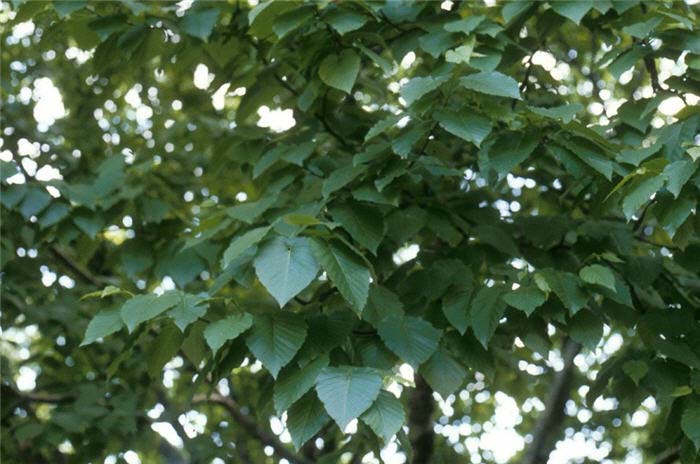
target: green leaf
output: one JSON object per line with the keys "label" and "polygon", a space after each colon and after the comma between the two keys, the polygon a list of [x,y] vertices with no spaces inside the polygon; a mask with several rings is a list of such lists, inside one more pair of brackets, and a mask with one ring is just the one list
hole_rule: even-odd
{"label": "green leaf", "polygon": [[395,434],[399,431],[406,420],[404,409],[400,401],[391,393],[382,389],[370,408],[361,416],[361,420],[367,424],[374,432],[375,434],[383,439],[387,444]]}
{"label": "green leaf", "polygon": [[582,268],[579,272],[579,277],[585,282],[591,284],[595,284],[603,286],[615,291],[616,288],[615,283],[615,276],[610,268],[597,264],[592,265]]}
{"label": "green leaf", "polygon": [[583,105],[577,103],[569,104],[548,108],[531,106],[527,108],[532,112],[541,116],[553,119],[561,119],[565,124],[573,120],[576,114],[580,113],[584,109]]}
{"label": "green leaf", "polygon": [[290,10],[298,8],[298,4],[291,2],[285,2],[265,1],[259,3],[253,8],[248,11],[248,21],[250,26],[247,33],[260,38],[266,38],[273,34],[273,27],[278,19]]}
{"label": "green leaf", "polygon": [[563,141],[564,145],[570,150],[582,161],[598,172],[602,174],[606,179],[611,180],[613,171],[615,166],[613,161],[602,154],[600,149],[587,141],[579,139],[568,141]]}
{"label": "green leaf", "polygon": [[562,16],[569,19],[577,24],[579,24],[581,20],[589,11],[593,6],[594,2],[590,0],[567,0],[565,1],[550,1],[549,3],[553,10]]}
{"label": "green leaf", "polygon": [[698,166],[690,160],[684,159],[668,164],[664,169],[663,174],[667,179],[667,188],[677,199],[680,194],[683,187],[697,170]]}
{"label": "green leaf", "polygon": [[316,145],[314,142],[310,141],[289,147],[285,151],[282,157],[284,160],[294,164],[298,166],[303,166],[305,160],[315,151]]}
{"label": "green leaf", "polygon": [[380,210],[365,203],[353,202],[349,202],[328,209],[334,221],[340,223],[345,230],[351,235],[353,239],[376,255],[377,249],[383,238],[385,231],[383,217]]}
{"label": "green leaf", "polygon": [[617,161],[626,163],[631,164],[638,167],[641,162],[658,152],[662,147],[662,143],[657,143],[645,148],[639,148],[622,150],[617,157]]}
{"label": "green leaf", "polygon": [[421,366],[420,371],[427,383],[445,399],[460,388],[465,378],[467,373],[465,368],[451,356],[442,349],[438,349],[426,363]]}
{"label": "green leaf", "polygon": [[313,240],[311,247],[316,257],[332,282],[357,313],[361,314],[366,303],[369,290],[370,273],[359,256],[345,245],[336,241],[328,243],[318,240]]}
{"label": "green leaf", "polygon": [[314,8],[305,8],[297,8],[279,15],[274,21],[272,28],[277,37],[281,39],[314,17]]}
{"label": "green leaf", "polygon": [[548,297],[534,285],[526,284],[520,286],[517,290],[506,293],[503,297],[503,300],[509,305],[524,312],[529,316],[540,306],[545,302]]}
{"label": "green leaf", "polygon": [[476,114],[463,112],[459,113],[444,111],[440,111],[435,114],[435,119],[443,129],[452,134],[479,147],[481,143],[490,133],[492,128],[490,120]]}
{"label": "green leaf", "polygon": [[443,28],[449,32],[459,32],[469,34],[472,32],[486,19],[485,16],[479,15],[472,15],[464,19],[451,21],[444,24]]}
{"label": "green leaf", "polygon": [[253,323],[253,317],[248,313],[238,313],[208,324],[204,330],[203,335],[207,344],[215,355],[225,342],[236,338],[251,327]]}
{"label": "green leaf", "polygon": [[344,366],[340,367],[328,367],[323,369],[317,379],[316,390],[320,399],[328,413],[343,431],[353,419],[358,417],[370,407],[379,394],[382,384],[382,379],[375,369],[359,367]]}
{"label": "green leaf", "polygon": [[622,74],[634,66],[640,59],[646,55],[647,51],[646,49],[640,46],[636,46],[632,49],[622,53],[606,67],[615,80],[618,80]]}
{"label": "green leaf", "polygon": [[207,41],[213,30],[217,22],[219,14],[219,9],[215,8],[197,11],[187,11],[182,21],[182,27],[185,32],[204,41]]}
{"label": "green leaf", "polygon": [[251,247],[255,245],[265,238],[270,229],[270,226],[266,226],[250,230],[241,235],[234,238],[228,247],[224,252],[221,262],[221,267],[225,269],[228,265],[239,257]]}
{"label": "green leaf", "polygon": [[33,216],[35,216],[45,209],[51,202],[51,196],[43,191],[35,188],[30,188],[24,197],[19,207],[19,211],[23,215],[25,219],[29,219]]}
{"label": "green leaf", "polygon": [[278,145],[266,152],[265,152],[255,164],[253,171],[253,180],[258,178],[278,161],[281,159],[288,149],[287,145]]}
{"label": "green leaf", "polygon": [[667,202],[668,207],[660,211],[655,211],[657,217],[664,230],[669,234],[669,237],[673,238],[688,217],[696,211],[697,201],[688,197],[681,197],[680,199]]}
{"label": "green leaf", "polygon": [[160,380],[162,378],[163,366],[174,357],[176,356],[181,347],[184,337],[182,331],[170,323],[165,325],[161,328],[160,332],[148,348],[147,355],[148,374],[154,379]]}
{"label": "green leaf", "polygon": [[510,98],[521,99],[518,83],[512,78],[497,71],[487,71],[468,75],[460,79],[461,86],[482,93],[497,96]]}
{"label": "green leaf", "polygon": [[266,197],[254,202],[247,202],[231,207],[226,210],[226,214],[233,219],[241,221],[251,225],[261,215],[271,207],[275,202],[275,196],[272,197]]}
{"label": "green leaf", "polygon": [[471,322],[471,326],[475,336],[486,349],[489,341],[497,329],[499,322],[505,311],[506,306],[501,299],[501,289],[494,287],[482,287],[477,293],[472,301],[470,310]]}
{"label": "green leaf", "polygon": [[280,414],[287,409],[298,400],[315,385],[318,376],[323,368],[327,367],[329,362],[328,356],[322,355],[302,367],[283,371],[273,387],[273,399],[276,412]]}
{"label": "green leaf", "polygon": [[367,22],[367,17],[361,14],[348,10],[339,8],[329,12],[323,18],[327,23],[341,35],[342,35],[360,28]]}
{"label": "green leaf", "polygon": [[681,397],[689,395],[689,394],[693,393],[693,389],[690,386],[686,385],[682,385],[684,386],[680,386],[676,387],[670,395],[672,397]]}
{"label": "green leaf", "polygon": [[590,350],[594,350],[603,335],[603,321],[591,312],[587,310],[583,310],[576,313],[569,322],[569,334],[571,338]]}
{"label": "green leaf", "polygon": [[576,275],[568,272],[562,272],[551,269],[545,269],[536,274],[537,279],[538,274],[545,279],[546,283],[562,302],[572,315],[574,314],[586,305],[587,301],[587,295],[579,288],[580,280]]}
{"label": "green leaf", "polygon": [[322,194],[324,198],[328,198],[334,192],[344,187],[351,182],[361,174],[367,170],[367,166],[363,165],[353,166],[354,165],[349,165],[335,170],[331,174],[324,182],[322,188]]}
{"label": "green leaf", "polygon": [[646,21],[637,23],[636,23],[623,27],[622,31],[636,38],[641,39],[645,39],[664,19],[660,17],[654,17]]}
{"label": "green leaf", "polygon": [[356,80],[360,67],[360,57],[350,49],[345,49],[338,55],[334,54],[326,56],[319,67],[319,76],[323,82],[329,86],[347,93],[351,92]]}
{"label": "green leaf", "polygon": [[383,319],[390,316],[404,316],[403,304],[395,293],[384,287],[376,285],[371,285],[367,303],[361,315],[363,319],[375,326]]}
{"label": "green leaf", "polygon": [[84,0],[53,0],[53,4],[55,9],[61,18],[68,16],[73,12],[81,9],[85,7],[88,1]]}
{"label": "green leaf", "polygon": [[202,297],[196,295],[181,293],[179,302],[167,313],[174,321],[176,326],[183,332],[184,332],[188,325],[189,325],[201,317],[206,313],[208,306]]}
{"label": "green leaf", "polygon": [[475,36],[473,36],[469,39],[468,39],[466,44],[458,47],[453,50],[448,50],[445,55],[445,61],[453,63],[463,63],[467,64],[470,62],[474,47],[475,43]]}
{"label": "green leaf", "polygon": [[416,368],[430,357],[436,350],[442,334],[440,330],[436,329],[428,322],[420,318],[412,317],[389,316],[380,321],[377,325],[378,333],[388,348],[403,360]]}
{"label": "green leaf", "polygon": [[317,434],[328,421],[329,417],[326,412],[323,405],[314,392],[309,392],[292,406],[288,411],[288,417],[286,423],[294,445],[297,450],[301,448],[307,441]]}
{"label": "green leaf", "polygon": [[104,289],[93,292],[88,293],[82,296],[80,299],[83,300],[91,298],[103,298],[114,295],[122,293],[129,295],[131,295],[130,292],[123,290],[120,288],[111,285],[107,285]]}
{"label": "green leaf", "polygon": [[[510,172],[518,165],[528,158],[539,144],[540,138],[539,134],[532,132],[525,133],[521,132],[504,132],[489,149],[489,158],[488,165],[498,173],[504,175]],[[517,248],[513,247],[517,251]]]}
{"label": "green leaf", "polygon": [[393,127],[404,115],[394,115],[392,114],[374,124],[370,129],[365,136],[365,143],[378,135],[383,133],[387,130]]}
{"label": "green leaf", "polygon": [[462,336],[466,331],[469,325],[469,305],[474,289],[470,279],[465,279],[465,282],[453,286],[443,298],[442,303],[442,310],[445,316],[450,323]]}
{"label": "green leaf", "polygon": [[136,326],[157,316],[179,303],[181,294],[177,291],[169,291],[160,296],[152,294],[135,296],[126,302],[121,308],[121,316],[129,331],[132,332]]}
{"label": "green leaf", "polygon": [[700,451],[700,402],[695,398],[687,403],[681,418],[681,428],[687,437],[692,441],[695,446],[696,450]]}
{"label": "green leaf", "polygon": [[414,77],[401,87],[400,91],[401,97],[405,100],[407,105],[411,105],[425,95],[435,90],[449,78],[445,76],[437,78],[430,76],[426,77]]}
{"label": "green leaf", "polygon": [[71,210],[70,207],[62,203],[53,203],[46,209],[38,220],[38,224],[40,225],[42,229],[49,227],[58,223],[68,216]]}
{"label": "green leaf", "polygon": [[254,261],[255,270],[260,281],[278,302],[281,307],[305,288],[317,277],[319,266],[312,252],[309,239],[304,237],[283,237],[277,236],[263,245]]}
{"label": "green leaf", "polygon": [[88,345],[94,342],[100,338],[103,338],[120,330],[125,325],[121,317],[121,313],[119,309],[113,309],[111,310],[104,310],[97,314],[89,323],[85,333],[84,338],[80,346]]}
{"label": "green leaf", "polygon": [[428,53],[434,58],[438,58],[444,51],[453,46],[455,41],[453,34],[437,30],[423,35],[419,39],[419,44],[421,49]]}
{"label": "green leaf", "polygon": [[665,180],[664,176],[655,176],[644,179],[640,182],[626,194],[623,200],[622,205],[623,212],[628,221],[632,218],[642,206],[648,202],[653,194],[663,187]]}
{"label": "green leaf", "polygon": [[255,316],[252,330],[246,339],[247,344],[251,351],[262,363],[275,379],[281,368],[288,364],[299,350],[306,339],[307,327],[303,319],[293,313],[279,312],[273,315],[261,314]]}
{"label": "green leaf", "polygon": [[649,370],[648,364],[646,362],[639,360],[632,360],[624,363],[622,367],[624,372],[633,380],[636,385],[645,377]]}
{"label": "green leaf", "polygon": [[393,73],[393,67],[392,62],[376,53],[367,47],[362,44],[358,42],[354,44],[367,56],[372,60],[374,64],[381,68],[385,76]]}

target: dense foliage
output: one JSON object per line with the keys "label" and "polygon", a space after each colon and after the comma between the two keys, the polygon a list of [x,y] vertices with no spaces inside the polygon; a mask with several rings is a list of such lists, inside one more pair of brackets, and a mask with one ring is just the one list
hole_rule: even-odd
{"label": "dense foliage", "polygon": [[440,2],[368,1],[270,2],[12,1],[0,11],[2,34],[2,458],[4,462],[274,462],[401,462],[547,462],[589,459],[595,462],[698,462],[700,454],[700,160],[700,9],[684,2],[598,1]]}

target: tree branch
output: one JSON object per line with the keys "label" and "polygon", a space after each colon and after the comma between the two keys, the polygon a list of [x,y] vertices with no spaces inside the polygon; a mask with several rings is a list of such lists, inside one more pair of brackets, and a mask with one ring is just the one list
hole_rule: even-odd
{"label": "tree branch", "polygon": [[200,403],[209,403],[221,405],[226,409],[237,423],[248,433],[259,440],[262,444],[272,447],[274,451],[279,457],[287,459],[290,463],[307,464],[311,462],[297,455],[291,451],[275,436],[260,427],[253,418],[242,412],[238,404],[232,398],[215,393],[208,396],[203,394],[195,395],[192,400],[193,404]]}
{"label": "tree branch", "polygon": [[58,260],[77,274],[84,281],[97,287],[103,287],[107,285],[113,285],[117,282],[107,277],[99,276],[93,274],[81,264],[73,259],[65,250],[58,246],[55,245],[50,247],[50,251]]}
{"label": "tree branch", "polygon": [[654,92],[656,93],[662,90],[661,86],[660,86],[658,73],[655,61],[652,55],[647,54],[644,58],[645,67],[650,76],[651,85]]}
{"label": "tree branch", "polygon": [[564,342],[561,350],[564,363],[563,369],[556,374],[552,382],[550,391],[545,404],[545,409],[538,418],[533,431],[533,438],[522,464],[539,464],[547,461],[559,434],[559,430],[564,419],[564,406],[569,397],[570,390],[575,367],[573,362],[575,357],[581,349],[581,345],[567,337]]}
{"label": "tree branch", "polygon": [[680,459],[680,446],[675,446],[670,448],[665,451],[660,455],[655,462],[655,464],[672,464],[676,462]]}
{"label": "tree branch", "polygon": [[412,464],[426,464],[432,462],[432,457],[434,446],[434,434],[432,417],[435,407],[434,400],[432,396],[433,390],[421,376],[416,373],[415,380],[415,389],[411,392],[410,403],[411,407],[409,413],[408,423],[409,429],[409,439],[411,443],[413,455]]}
{"label": "tree branch", "polygon": [[[12,393],[6,392],[2,394],[4,395],[6,400],[11,399],[11,395],[16,397],[19,402],[28,403],[60,404],[70,402],[74,400],[73,396],[68,394],[64,395],[58,394],[41,393],[31,392],[21,392],[13,389],[9,387],[3,387],[3,390],[8,390]],[[6,397],[10,395],[10,398]]]}

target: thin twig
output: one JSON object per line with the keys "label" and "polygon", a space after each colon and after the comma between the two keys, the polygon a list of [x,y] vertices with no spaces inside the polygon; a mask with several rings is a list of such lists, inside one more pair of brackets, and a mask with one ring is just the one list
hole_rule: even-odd
{"label": "thin twig", "polygon": [[230,397],[221,395],[217,393],[213,393],[210,395],[198,394],[193,397],[193,403],[210,403],[219,405],[224,407],[238,424],[248,433],[259,440],[262,444],[272,447],[274,451],[279,457],[284,458],[292,463],[303,464],[310,464],[308,460],[290,451],[277,437],[261,428],[255,420],[243,412],[236,402]]}
{"label": "thin twig", "polygon": [[50,248],[51,253],[60,261],[65,265],[72,270],[84,281],[97,287],[103,287],[106,285],[116,284],[114,280],[107,277],[99,276],[95,275],[80,263],[73,259],[73,258],[67,251],[56,245],[55,245]]}
{"label": "thin twig", "polygon": [[655,462],[655,464],[672,464],[676,462],[680,459],[680,446],[675,446],[668,449],[659,456]]}

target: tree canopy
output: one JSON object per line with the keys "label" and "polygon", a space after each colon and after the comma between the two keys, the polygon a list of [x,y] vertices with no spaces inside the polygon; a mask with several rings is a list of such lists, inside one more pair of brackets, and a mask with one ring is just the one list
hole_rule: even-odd
{"label": "tree canopy", "polygon": [[615,0],[442,2],[374,1],[12,1],[1,6],[2,184],[2,458],[5,462],[388,463],[700,462],[700,110],[700,8],[693,2]]}

